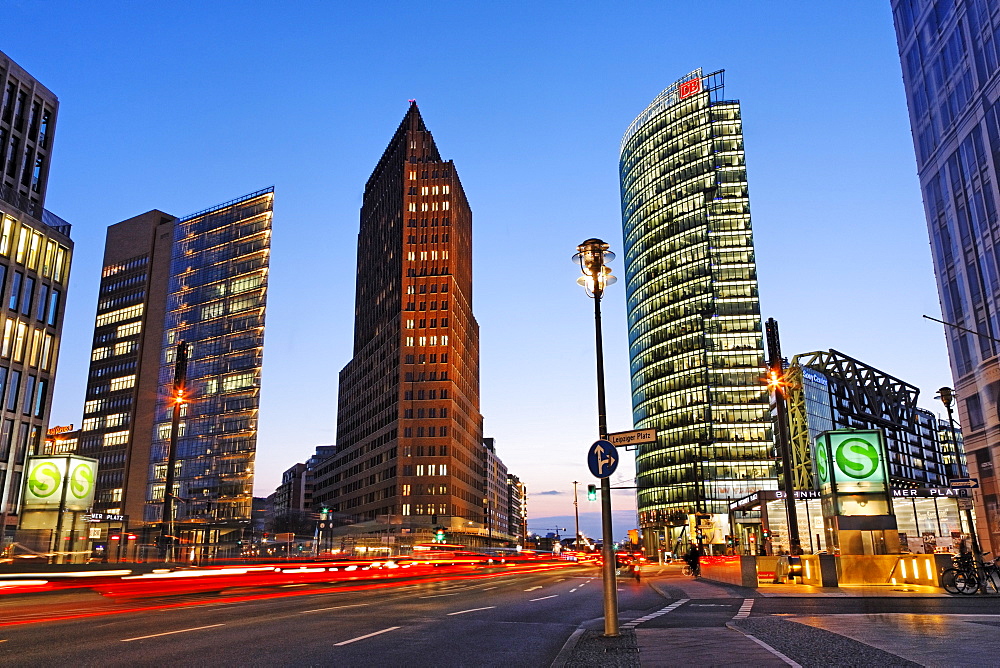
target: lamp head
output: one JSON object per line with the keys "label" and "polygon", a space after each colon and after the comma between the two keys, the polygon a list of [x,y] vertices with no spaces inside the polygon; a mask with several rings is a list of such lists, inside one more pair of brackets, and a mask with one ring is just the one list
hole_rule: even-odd
{"label": "lamp head", "polygon": [[599,239],[593,238],[585,241],[578,246],[577,252],[572,258],[580,265],[582,276],[576,281],[586,290],[588,295],[597,298],[601,297],[605,288],[618,280],[611,273],[611,269],[605,264],[615,258],[615,254],[609,250],[609,244]]}

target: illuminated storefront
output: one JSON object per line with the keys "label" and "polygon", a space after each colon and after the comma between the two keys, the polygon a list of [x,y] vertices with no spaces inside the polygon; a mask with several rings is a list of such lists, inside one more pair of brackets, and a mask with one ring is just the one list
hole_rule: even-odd
{"label": "illuminated storefront", "polygon": [[[757,490],[776,488],[768,398],[761,372],[764,358],[739,101],[724,100],[722,70],[704,76],[699,68],[668,87],[632,123],[622,141],[620,166],[634,427],[658,429],[657,443],[638,446],[636,453],[639,516],[647,552],[671,551],[693,537],[687,534],[693,513],[726,514],[729,501]],[[724,544],[724,533],[710,542]]]}

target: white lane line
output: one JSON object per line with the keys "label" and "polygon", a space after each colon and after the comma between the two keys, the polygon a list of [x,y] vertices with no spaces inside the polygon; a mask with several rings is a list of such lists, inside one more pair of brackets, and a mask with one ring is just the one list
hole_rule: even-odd
{"label": "white lane line", "polygon": [[417,598],[424,599],[440,597],[452,596],[459,595],[456,593],[446,593],[448,594],[443,594],[424,596],[419,597]]}
{"label": "white lane line", "polygon": [[550,595],[548,596],[542,597],[534,599],[530,599],[530,602],[539,601],[554,598],[558,596],[559,595]]}
{"label": "white lane line", "polygon": [[333,610],[346,608],[361,607],[369,605],[367,604],[352,604],[350,605],[345,605],[329,607],[324,608],[301,611],[300,614],[304,614],[317,612]]}
{"label": "white lane line", "polygon": [[567,578],[559,578],[561,579],[557,579],[556,582],[561,582],[565,580]]}
{"label": "white lane line", "polygon": [[535,590],[540,589],[543,587],[541,586],[534,586],[524,590],[526,592],[534,591]]}
{"label": "white lane line", "polygon": [[576,592],[578,588],[574,588],[570,590],[570,593],[572,593]]}
{"label": "white lane line", "polygon": [[754,599],[744,599],[744,601],[740,608],[738,612],[733,618],[734,620],[739,619],[744,619],[749,617],[752,607],[753,607]]}
{"label": "white lane line", "polygon": [[222,623],[197,627],[166,632],[125,639],[121,639],[122,642],[127,642],[175,634],[217,627],[226,625]]}
{"label": "white lane line", "polygon": [[446,614],[449,616],[458,615],[478,611],[493,609],[497,606],[486,606],[488,607],[483,607],[466,610],[449,613]]}
{"label": "white lane line", "polygon": [[744,632],[745,636],[755,642],[766,650],[773,654],[793,668],[802,668],[802,666],[790,658],[761,640],[750,634]]}
{"label": "white lane line", "polygon": [[491,587],[487,587],[482,589],[482,591],[486,591],[498,588],[497,586],[493,586]]}
{"label": "white lane line", "polygon": [[334,643],[334,646],[342,646],[365,639],[385,633],[401,628],[398,626],[394,626],[378,631],[336,643]]}
{"label": "white lane line", "polygon": [[640,624],[651,620],[670,612],[691,600],[692,599],[680,599],[674,603],[658,611],[630,621],[622,625],[623,628],[634,628]]}

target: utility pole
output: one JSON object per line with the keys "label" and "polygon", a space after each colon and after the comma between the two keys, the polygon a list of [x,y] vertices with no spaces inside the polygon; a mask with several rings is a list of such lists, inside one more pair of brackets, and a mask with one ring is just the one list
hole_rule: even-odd
{"label": "utility pole", "polygon": [[575,534],[574,549],[579,550],[580,537],[578,501],[577,491],[578,481],[573,481],[574,489],[574,499],[575,521]]}
{"label": "utility pole", "polygon": [[176,462],[178,433],[182,407],[187,401],[185,394],[189,344],[182,341],[177,344],[176,352],[172,398],[173,408],[170,437],[168,452],[161,525],[161,554],[165,561],[173,561],[174,528],[173,514],[174,516],[173,491]]}
{"label": "utility pole", "polygon": [[780,341],[777,321],[769,317],[765,326],[769,361],[768,387],[774,393],[776,409],[778,445],[782,463],[783,474],[782,478],[789,537],[789,550],[791,555],[802,555],[800,540],[794,492],[794,483],[789,438],[787,409],[785,401],[786,385],[784,379],[784,366],[780,348]]}

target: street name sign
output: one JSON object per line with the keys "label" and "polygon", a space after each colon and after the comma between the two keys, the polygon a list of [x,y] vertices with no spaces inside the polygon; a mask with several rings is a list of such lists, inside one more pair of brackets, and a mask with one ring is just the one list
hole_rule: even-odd
{"label": "street name sign", "polygon": [[973,510],[973,500],[970,498],[958,498],[957,501],[959,510]]}
{"label": "street name sign", "polygon": [[610,442],[606,440],[597,440],[590,448],[588,455],[588,465],[592,474],[597,478],[606,478],[613,474],[618,465],[619,459],[619,455],[614,445]]}
{"label": "street name sign", "polygon": [[624,446],[631,446],[641,444],[656,442],[656,429],[643,429],[641,430],[635,430],[620,432],[609,434],[607,440],[617,447]]}
{"label": "street name sign", "polygon": [[975,489],[979,488],[979,482],[977,478],[954,478],[949,481],[949,486],[953,488],[960,488]]}

